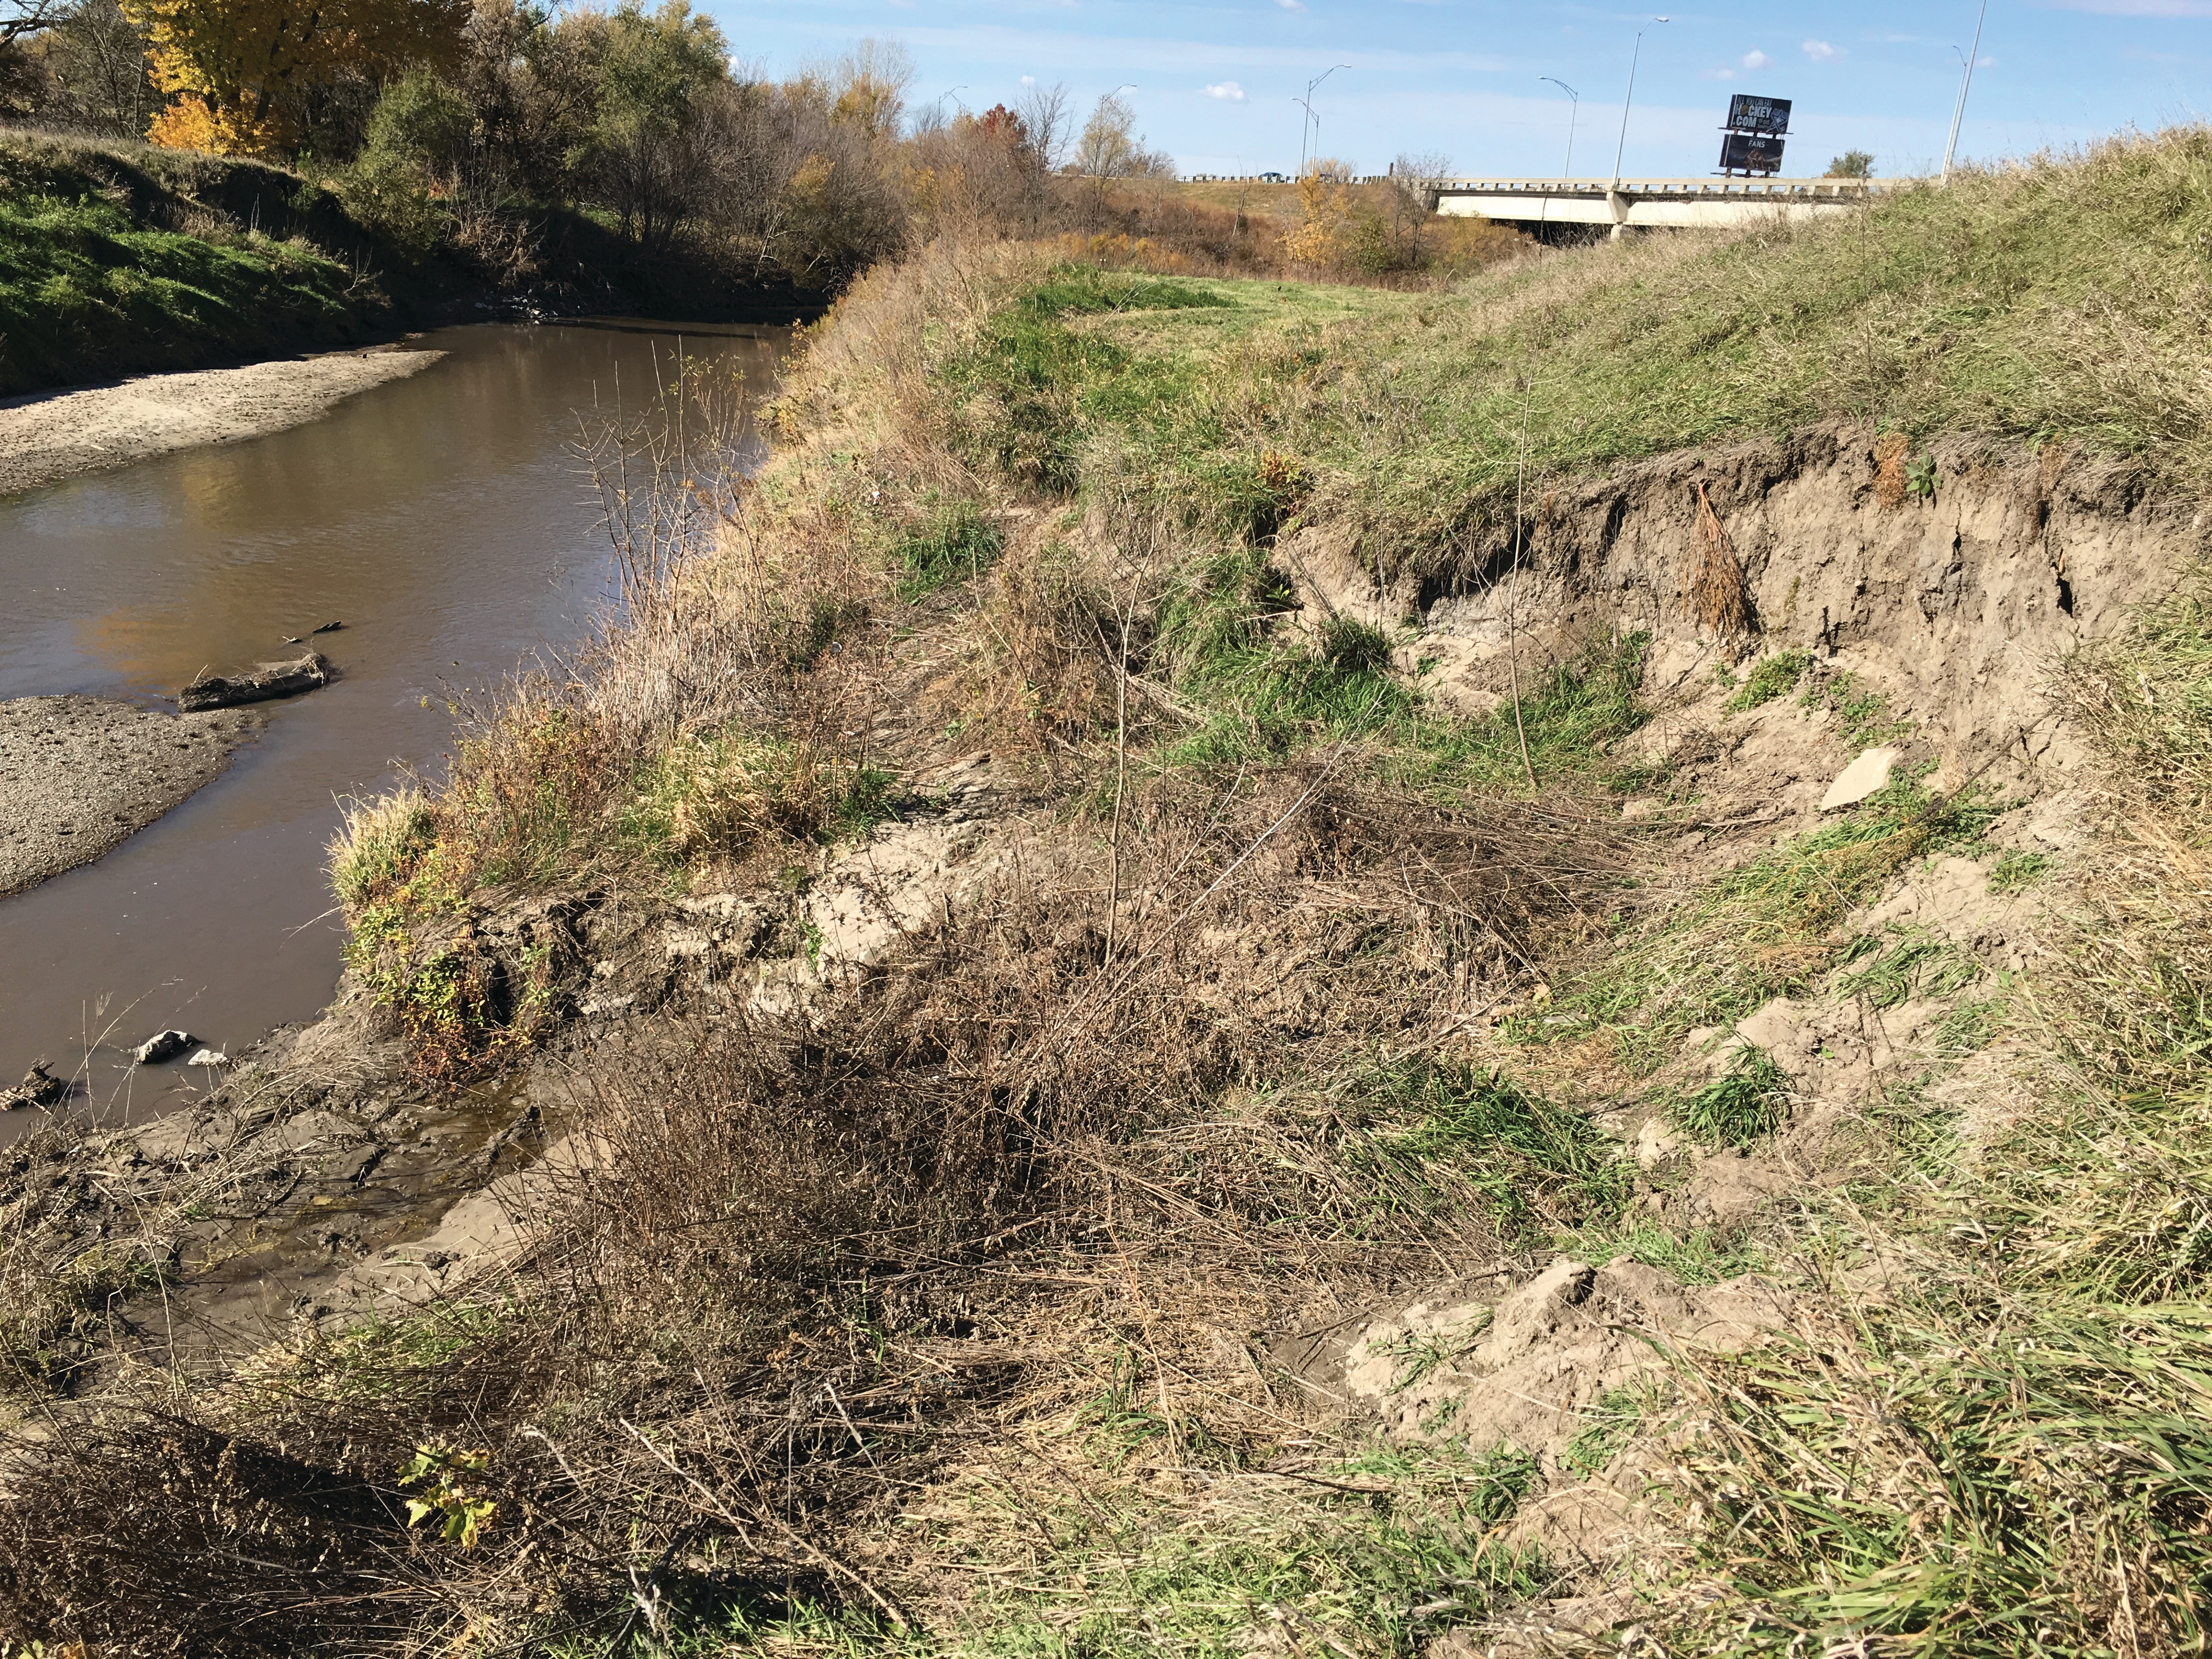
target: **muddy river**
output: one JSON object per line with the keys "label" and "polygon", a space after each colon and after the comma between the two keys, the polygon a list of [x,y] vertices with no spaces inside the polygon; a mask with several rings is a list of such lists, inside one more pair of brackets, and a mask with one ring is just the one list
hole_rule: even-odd
{"label": "muddy river", "polygon": [[[222,776],[104,858],[0,903],[0,1079],[12,1079],[38,1056],[84,1075],[102,1120],[160,1110],[206,1080],[175,1066],[129,1070],[123,1051],[166,1026],[232,1049],[325,1006],[339,978],[341,940],[324,867],[342,796],[379,791],[410,763],[434,774],[450,742],[450,694],[496,685],[520,664],[586,633],[609,599],[611,559],[578,451],[579,413],[621,397],[633,405],[677,351],[742,368],[750,388],[765,387],[788,340],[787,330],[596,319],[538,327],[486,325],[440,331],[418,343],[448,355],[422,374],[360,394],[313,422],[252,441],[196,449],[0,500],[0,697],[90,692],[153,703],[200,672],[284,654],[280,641],[336,620],[345,628],[318,641],[343,676],[326,689],[278,704]],[[0,1120],[3,1142],[31,1115]]]}

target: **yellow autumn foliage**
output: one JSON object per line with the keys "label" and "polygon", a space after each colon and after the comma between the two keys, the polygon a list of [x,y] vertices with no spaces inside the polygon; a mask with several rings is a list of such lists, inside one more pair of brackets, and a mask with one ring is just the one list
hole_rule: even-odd
{"label": "yellow autumn foliage", "polygon": [[155,144],[232,155],[279,155],[295,147],[304,132],[302,112],[307,96],[349,70],[380,80],[413,63],[443,64],[456,57],[470,0],[123,0],[126,15],[145,30],[155,83],[169,99],[147,133]]}
{"label": "yellow autumn foliage", "polygon": [[1352,236],[1355,194],[1346,168],[1331,160],[1313,164],[1297,181],[1301,222],[1284,245],[1284,257],[1295,265],[1329,270],[1343,264]]}

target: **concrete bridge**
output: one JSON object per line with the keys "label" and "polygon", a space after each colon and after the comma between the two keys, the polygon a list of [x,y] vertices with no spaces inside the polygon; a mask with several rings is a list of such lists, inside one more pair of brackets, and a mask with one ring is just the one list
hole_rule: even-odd
{"label": "concrete bridge", "polygon": [[1441,214],[1513,222],[1608,226],[1615,237],[1632,228],[1716,227],[1740,224],[1778,214],[1799,219],[1846,212],[1880,194],[1918,185],[1920,179],[1808,179],[1705,177],[1700,178],[1595,179],[1479,178],[1440,179],[1419,181],[1436,194]]}

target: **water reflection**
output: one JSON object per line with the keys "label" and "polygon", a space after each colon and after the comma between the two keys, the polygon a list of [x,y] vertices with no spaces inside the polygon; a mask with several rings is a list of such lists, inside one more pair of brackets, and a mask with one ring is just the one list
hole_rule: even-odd
{"label": "water reflection", "polygon": [[[483,326],[441,331],[419,343],[448,355],[420,374],[359,395],[312,424],[257,440],[196,450],[0,501],[0,575],[12,599],[0,632],[0,697],[83,691],[150,700],[198,674],[282,653],[282,641],[335,619],[345,629],[319,641],[343,673],[329,689],[271,709],[267,730],[216,784],[100,861],[0,904],[0,1075],[15,1076],[36,1055],[73,1066],[112,1020],[110,1051],[172,1023],[218,1045],[246,1043],[270,1025],[310,1016],[329,999],[340,964],[321,861],[342,795],[388,784],[395,760],[434,765],[450,734],[444,704],[452,689],[492,685],[536,649],[575,640],[607,589],[608,551],[574,452],[580,410],[639,401],[666,372],[679,337],[673,325],[623,319],[541,328]],[[787,342],[787,330],[683,326],[683,349],[765,385]],[[125,1078],[96,1054],[95,1091],[126,1085],[136,1112],[177,1073]]]}

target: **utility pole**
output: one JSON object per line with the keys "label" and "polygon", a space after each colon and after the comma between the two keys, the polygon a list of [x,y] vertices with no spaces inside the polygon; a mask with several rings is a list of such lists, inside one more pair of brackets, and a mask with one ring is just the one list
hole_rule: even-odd
{"label": "utility pole", "polygon": [[1948,184],[1959,138],[1979,40],[1986,15],[1987,0],[1982,0],[1972,48],[1966,58],[1961,87],[1950,129],[1942,168],[1942,182]]}
{"label": "utility pole", "polygon": [[[1640,43],[1643,31],[1639,31],[1636,37],[1627,91],[1624,102],[1624,110],[1613,177],[1613,185],[1617,191],[1620,180],[1621,164],[1637,70],[1640,58]],[[1671,21],[1667,17],[1660,16],[1651,19],[1656,23],[1664,24]]]}
{"label": "utility pole", "polygon": [[1338,70],[1352,67],[1340,64],[1331,68],[1309,82],[1304,98],[1293,100],[1299,104],[1305,112],[1302,121],[1301,155],[1297,176],[1304,177],[1308,158],[1308,132],[1310,128],[1315,143],[1315,151],[1317,156],[1318,118],[1313,112],[1310,100],[1316,88]]}
{"label": "utility pole", "polygon": [[[1578,92],[1557,77],[1540,76],[1540,80],[1559,86],[1571,97],[1571,118],[1565,159],[1561,177],[1564,183],[1571,174],[1571,158],[1577,118],[1578,115]],[[1548,221],[1548,194],[1540,211],[1540,227]]]}

